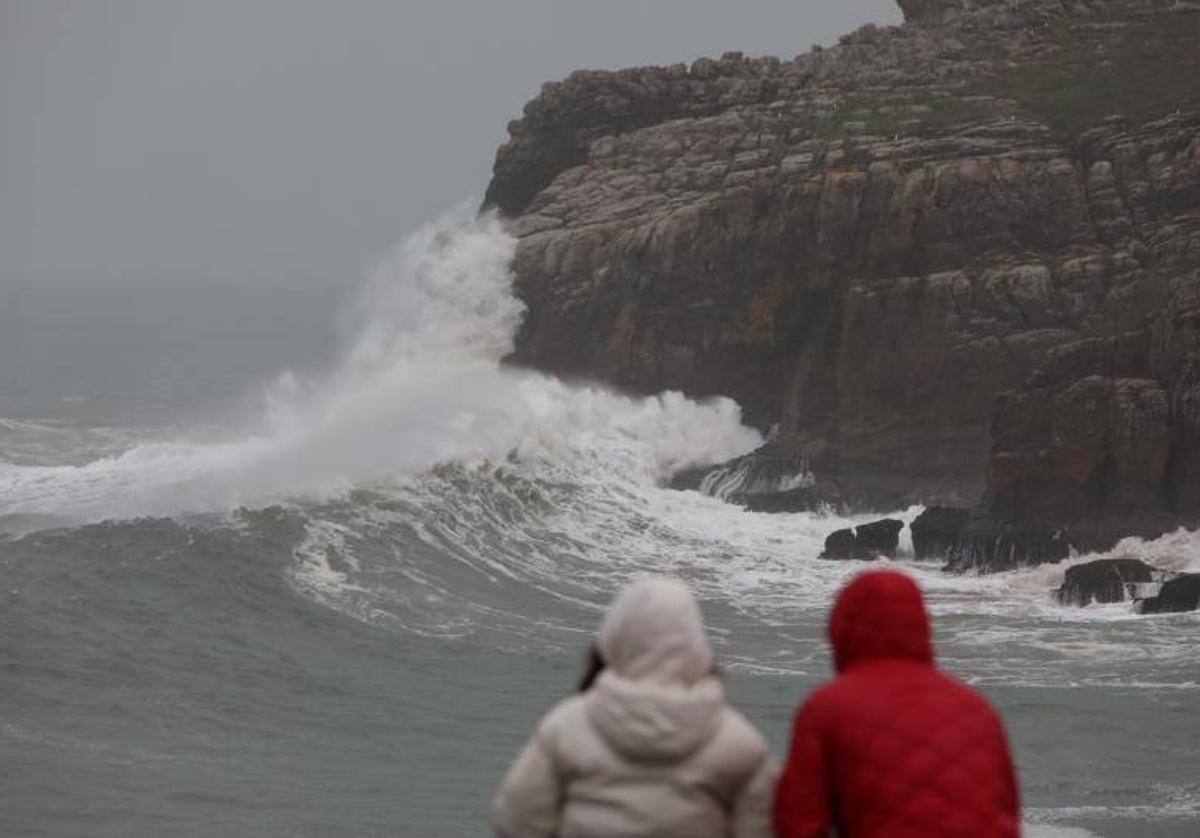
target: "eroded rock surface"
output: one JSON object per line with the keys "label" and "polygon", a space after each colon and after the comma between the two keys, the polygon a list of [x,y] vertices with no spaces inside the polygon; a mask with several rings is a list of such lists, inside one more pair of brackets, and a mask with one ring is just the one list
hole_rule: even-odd
{"label": "eroded rock surface", "polygon": [[1200,574],[1192,573],[1179,576],[1166,582],[1156,597],[1146,599],[1139,603],[1139,610],[1143,613],[1163,613],[1192,611],[1200,609]]}
{"label": "eroded rock surface", "polygon": [[[1200,219],[1198,215],[1183,253],[1160,260],[1166,298],[1142,330],[1067,345],[1054,350],[1025,387],[999,397],[993,421],[993,446],[988,489],[963,539],[952,549],[949,565],[957,569],[1000,570],[1064,558],[1066,549],[1101,552],[1126,536],[1154,537],[1180,526],[1200,526],[1200,273],[1192,262],[1200,257]],[[1013,532],[1020,532],[1025,541],[1012,542]]]}
{"label": "eroded rock surface", "polygon": [[918,560],[945,557],[960,538],[970,516],[970,510],[959,508],[933,506],[923,511],[910,525],[915,556]]}
{"label": "eroded rock surface", "polygon": [[1055,599],[1061,604],[1086,606],[1092,603],[1114,603],[1134,600],[1139,596],[1140,586],[1163,581],[1164,573],[1138,560],[1132,559],[1103,559],[1067,568],[1063,582],[1055,593]]}
{"label": "eroded rock surface", "polygon": [[904,528],[904,523],[896,519],[883,519],[853,528],[837,530],[827,537],[824,550],[819,557],[823,559],[850,560],[873,560],[882,557],[895,559],[897,553],[899,532]]}

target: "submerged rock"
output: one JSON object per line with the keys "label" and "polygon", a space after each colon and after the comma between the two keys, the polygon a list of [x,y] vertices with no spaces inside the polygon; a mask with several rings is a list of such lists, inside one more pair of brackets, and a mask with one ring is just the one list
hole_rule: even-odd
{"label": "submerged rock", "polygon": [[1193,611],[1200,608],[1200,572],[1181,575],[1164,583],[1157,596],[1139,602],[1139,609],[1143,614]]}
{"label": "submerged rock", "polygon": [[1138,599],[1139,585],[1161,581],[1164,573],[1138,560],[1132,559],[1103,559],[1067,568],[1063,582],[1054,595],[1059,604],[1085,606],[1093,603],[1114,603]]}
{"label": "submerged rock", "polygon": [[915,557],[919,559],[938,558],[946,556],[952,547],[958,540],[970,516],[970,511],[962,508],[934,506],[926,509],[912,522],[911,528]]}
{"label": "submerged rock", "polygon": [[824,550],[819,558],[825,559],[846,560],[852,559],[865,560],[873,560],[880,557],[895,558],[898,545],[898,537],[905,524],[898,519],[883,519],[851,529],[837,530],[827,537]]}

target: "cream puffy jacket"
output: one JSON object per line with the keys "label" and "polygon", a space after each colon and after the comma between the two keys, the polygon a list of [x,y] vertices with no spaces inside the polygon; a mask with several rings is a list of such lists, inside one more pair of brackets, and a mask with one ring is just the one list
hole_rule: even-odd
{"label": "cream puffy jacket", "polygon": [[712,657],[694,599],[682,582],[651,578],[633,584],[619,596],[604,621],[597,642],[608,667],[589,691],[567,698],[544,717],[506,776],[492,806],[492,826],[504,838],[613,838],[629,836],[664,838],[747,838],[770,835],[770,806],[775,770],[764,740],[740,714],[725,705],[722,684],[712,676]]}

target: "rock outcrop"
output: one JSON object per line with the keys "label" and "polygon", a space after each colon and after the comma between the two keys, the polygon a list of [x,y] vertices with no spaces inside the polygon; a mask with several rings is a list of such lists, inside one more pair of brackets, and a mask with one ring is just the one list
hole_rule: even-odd
{"label": "rock outcrop", "polygon": [[914,549],[915,558],[919,560],[938,558],[944,558],[958,541],[969,519],[970,511],[966,509],[934,506],[923,511],[910,525]]}
{"label": "rock outcrop", "polygon": [[[486,201],[508,217],[519,242],[514,264],[517,291],[529,307],[511,362],[604,380],[632,391],[682,390],[692,396],[731,395],[759,429],[778,428],[771,456],[804,460],[816,487],[831,487],[854,504],[878,508],[920,501],[970,506],[987,490],[950,565],[988,569],[1066,556],[1071,546],[1101,545],[1127,532],[1151,533],[1200,509],[1200,398],[1195,391],[1200,202],[1200,10],[1172,0],[902,0],[905,26],[862,28],[835,45],[785,61],[732,54],[673,67],[576,73],[531,100],[498,154]],[[779,503],[814,503],[804,491]]]}
{"label": "rock outcrop", "polygon": [[1164,573],[1138,560],[1132,559],[1103,559],[1067,568],[1063,582],[1054,595],[1058,602],[1065,605],[1086,606],[1092,603],[1115,603],[1138,599],[1142,586],[1163,581]]}
{"label": "rock outcrop", "polygon": [[1139,603],[1139,610],[1145,614],[1193,611],[1200,609],[1200,573],[1182,574],[1166,582],[1156,597],[1143,600]]}
{"label": "rock outcrop", "polygon": [[[1180,526],[1200,526],[1200,272],[1194,264],[1200,257],[1200,215],[1196,216],[1185,253],[1160,259],[1167,294],[1160,311],[1139,331],[1072,344],[1054,350],[1022,389],[1001,395],[995,409],[989,487],[964,536],[951,552],[950,567],[995,570],[1062,559],[1069,549],[1101,551],[1130,535],[1153,537]],[[1200,207],[1200,174],[1194,183]],[[1194,152],[1200,169],[1200,138]]]}
{"label": "rock outcrop", "polygon": [[823,559],[840,560],[863,559],[867,556],[859,555],[856,549],[857,545],[854,531],[851,527],[834,531],[826,539],[824,548],[819,558]]}
{"label": "rock outcrop", "polygon": [[873,560],[883,557],[894,559],[897,553],[899,532],[904,528],[904,523],[896,519],[884,519],[850,528],[838,530],[827,537],[824,550],[819,558],[841,560]]}
{"label": "rock outcrop", "polygon": [[801,455],[781,451],[769,443],[757,451],[716,466],[687,469],[676,474],[670,482],[671,488],[698,491],[757,512],[791,512],[812,510],[827,506],[843,506],[846,499],[840,487],[825,480],[818,482],[807,459]]}

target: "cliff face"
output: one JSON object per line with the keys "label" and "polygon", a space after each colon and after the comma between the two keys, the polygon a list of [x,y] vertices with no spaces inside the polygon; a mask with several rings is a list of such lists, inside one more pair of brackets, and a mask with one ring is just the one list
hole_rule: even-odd
{"label": "cliff face", "polygon": [[[1171,237],[1185,248],[1162,253],[1156,264],[1166,286],[1166,301],[1143,329],[1112,337],[1091,339],[1056,348],[1021,389],[998,396],[993,421],[993,444],[988,489],[963,537],[950,551],[950,568],[992,571],[1065,558],[1071,550],[1104,550],[1129,534],[1152,537],[1179,526],[1200,526],[1200,270],[1200,217],[1191,217]],[[1193,141],[1192,166],[1200,160],[1200,143]],[[1200,183],[1193,171],[1193,189]]]}
{"label": "cliff face", "polygon": [[[1156,0],[900,0],[908,22],[903,27],[862,29],[833,46],[785,62],[730,55],[676,67],[577,73],[531,100],[499,153],[486,200],[508,216],[520,241],[515,263],[518,291],[530,308],[513,361],[564,374],[597,377],[631,390],[681,389],[695,396],[732,395],[756,426],[779,426],[775,446],[867,504],[892,504],[915,500],[972,504],[993,477],[976,535],[985,542],[985,520],[1016,520],[1043,495],[1093,485],[1048,442],[1057,433],[1103,435],[1093,447],[1109,487],[1168,473],[1182,486],[1195,478],[1196,438],[1178,424],[1197,404],[1186,384],[1195,274],[1200,255],[1200,7]],[[1046,358],[1115,357],[1129,351],[1129,365],[1050,366],[1030,378]],[[1161,488],[1141,506],[1184,505],[1186,490]],[[1105,380],[1102,412],[1071,382]],[[1026,411],[1057,413],[1060,401],[1076,424],[1028,419]],[[1030,382],[995,410],[996,450],[988,443],[996,395]],[[1140,429],[1161,419],[1170,443],[1149,442]],[[1132,332],[1128,350],[1084,350]]]}

